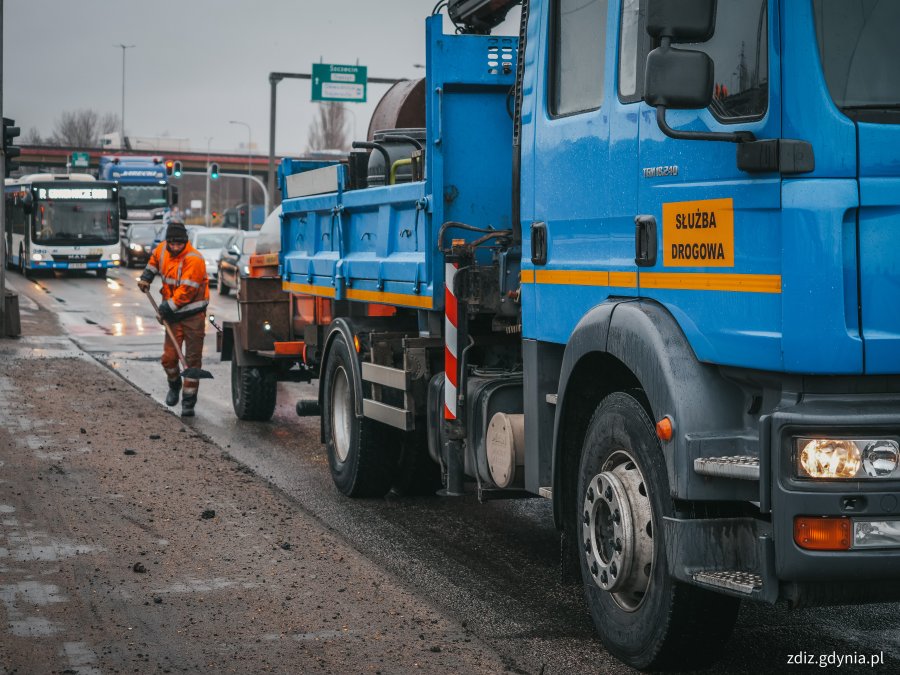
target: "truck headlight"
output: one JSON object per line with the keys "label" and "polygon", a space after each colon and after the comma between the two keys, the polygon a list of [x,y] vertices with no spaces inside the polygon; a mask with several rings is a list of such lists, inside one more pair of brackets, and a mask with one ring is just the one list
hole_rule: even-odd
{"label": "truck headlight", "polygon": [[130,249],[136,251],[140,251],[142,250],[142,246],[138,244],[134,243],[130,243],[129,246]]}
{"label": "truck headlight", "polygon": [[249,266],[243,266],[242,269],[244,275],[249,275]]}
{"label": "truck headlight", "polygon": [[830,479],[900,478],[900,474],[897,470],[900,463],[900,443],[894,440],[876,439],[831,439],[795,438],[795,464],[796,474],[798,478]]}

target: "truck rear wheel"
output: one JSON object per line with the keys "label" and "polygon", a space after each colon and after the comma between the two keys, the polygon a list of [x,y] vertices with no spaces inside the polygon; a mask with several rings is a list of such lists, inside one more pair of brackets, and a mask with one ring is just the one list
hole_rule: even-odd
{"label": "truck rear wheel", "polygon": [[275,411],[277,391],[277,381],[273,368],[261,367],[239,366],[236,361],[232,358],[231,369],[231,379],[232,401],[235,413],[239,419],[251,421],[269,421]]}
{"label": "truck rear wheel", "polygon": [[356,403],[358,394],[354,386],[352,372],[353,356],[343,336],[337,335],[328,356],[321,382],[323,389],[323,426],[330,469],[334,483],[340,492],[351,497],[382,497],[390,490],[396,467],[395,444],[390,442],[389,429],[376,421],[356,416]]}
{"label": "truck rear wheel", "polygon": [[663,518],[674,513],[664,457],[648,415],[636,399],[622,392],[607,396],[596,409],[588,428],[582,452],[576,500],[575,527],[586,599],[598,633],[607,649],[619,659],[638,669],[695,668],[714,662],[732,632],[740,600],[678,583],[669,576],[665,548]]}

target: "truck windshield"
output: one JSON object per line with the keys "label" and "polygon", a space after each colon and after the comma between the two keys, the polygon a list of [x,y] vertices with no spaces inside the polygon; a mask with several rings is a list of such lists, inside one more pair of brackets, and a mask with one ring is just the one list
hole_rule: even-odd
{"label": "truck windshield", "polygon": [[134,185],[120,184],[120,194],[125,198],[127,208],[132,209],[146,209],[161,208],[167,206],[167,190],[166,186],[160,185]]}
{"label": "truck windshield", "polygon": [[118,243],[118,218],[116,205],[105,201],[75,201],[55,200],[38,202],[34,212],[32,237],[35,243],[60,246],[73,245],[106,245]]}
{"label": "truck windshield", "polygon": [[895,34],[900,23],[900,3],[895,0],[813,0],[819,51],[827,84],[834,103],[847,115],[859,121],[900,123],[900,70],[896,67],[900,59],[900,44]]}

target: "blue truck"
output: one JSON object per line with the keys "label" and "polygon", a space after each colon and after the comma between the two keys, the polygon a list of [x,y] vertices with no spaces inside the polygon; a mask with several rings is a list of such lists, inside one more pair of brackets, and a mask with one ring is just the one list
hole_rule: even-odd
{"label": "blue truck", "polygon": [[[423,124],[375,130],[345,165],[303,173],[282,162],[281,285],[292,300],[295,351],[318,379],[321,432],[335,486],[347,496],[381,496],[393,488],[493,498],[550,498],[568,566],[580,578],[597,631],[609,651],[635,668],[692,667],[713,661],[732,630],[742,599],[803,606],[894,601],[900,596],[900,268],[895,259],[900,240],[900,45],[891,33],[900,23],[900,3],[847,0],[531,0],[523,5],[519,39],[489,34],[513,3],[449,2],[456,34],[444,34],[441,15],[427,19]],[[237,348],[235,365],[263,380],[270,365]]]}
{"label": "blue truck", "polygon": [[100,157],[98,175],[99,179],[118,183],[121,197],[125,200],[127,211],[126,217],[120,222],[122,235],[131,224],[140,223],[162,225],[172,206],[176,205],[178,201],[177,186],[169,184],[164,158],[157,156],[105,155]]}

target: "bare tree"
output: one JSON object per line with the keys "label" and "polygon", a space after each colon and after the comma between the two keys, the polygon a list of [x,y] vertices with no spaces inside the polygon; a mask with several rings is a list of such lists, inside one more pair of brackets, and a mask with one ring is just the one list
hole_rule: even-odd
{"label": "bare tree", "polygon": [[101,114],[94,110],[87,109],[72,111],[64,111],[55,123],[50,142],[57,145],[80,147],[98,147],[101,135],[115,131],[119,126],[119,116],[111,113]]}
{"label": "bare tree", "polygon": [[43,139],[38,130],[34,127],[30,127],[22,136],[20,145],[28,145],[37,146],[46,144],[47,140]]}
{"label": "bare tree", "polygon": [[308,151],[327,150],[348,150],[350,144],[348,138],[348,113],[344,103],[338,102],[325,102],[319,104],[318,112],[310,127],[308,137]]}

